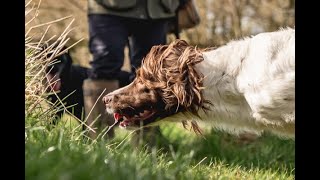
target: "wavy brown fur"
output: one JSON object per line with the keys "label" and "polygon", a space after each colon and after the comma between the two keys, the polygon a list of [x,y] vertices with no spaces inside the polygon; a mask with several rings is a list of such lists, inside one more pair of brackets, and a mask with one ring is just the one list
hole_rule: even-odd
{"label": "wavy brown fur", "polygon": [[195,70],[195,65],[203,61],[204,60],[201,52],[206,50],[199,50],[195,47],[189,46],[187,42],[183,40],[177,40],[168,45],[164,45],[154,46],[150,51],[143,61],[141,68],[137,70],[137,78],[150,89],[157,90],[166,105],[165,109],[170,111],[175,110],[175,112],[182,111],[188,111],[198,116],[198,109],[208,110],[206,104],[210,104],[210,102],[204,99],[202,93],[204,76]]}

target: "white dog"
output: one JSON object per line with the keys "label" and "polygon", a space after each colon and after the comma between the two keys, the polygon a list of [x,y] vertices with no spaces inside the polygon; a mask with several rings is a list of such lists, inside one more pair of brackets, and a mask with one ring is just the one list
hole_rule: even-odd
{"label": "white dog", "polygon": [[[191,122],[199,121],[208,123],[220,129],[236,134],[249,131],[259,134],[264,131],[268,131],[282,137],[294,139],[295,135],[295,29],[287,28],[274,32],[262,33],[254,36],[234,41],[215,49],[200,50],[189,45],[184,40],[177,40],[168,45],[154,46],[144,60],[141,68],[137,70],[137,75],[135,80],[127,86],[110,93],[103,98],[104,102],[109,113],[114,113],[115,119],[121,121],[120,126],[125,127],[153,124],[162,120],[169,121],[180,121],[191,120]],[[192,123],[195,130],[199,130],[196,124]]]}

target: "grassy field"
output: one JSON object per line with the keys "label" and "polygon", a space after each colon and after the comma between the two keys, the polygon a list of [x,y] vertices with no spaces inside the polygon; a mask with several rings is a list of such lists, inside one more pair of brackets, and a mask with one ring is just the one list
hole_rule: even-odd
{"label": "grassy field", "polygon": [[140,148],[136,148],[131,145],[129,132],[121,129],[116,129],[117,135],[115,139],[110,141],[89,141],[82,137],[80,131],[75,122],[66,118],[62,121],[54,128],[45,122],[40,122],[34,117],[26,117],[26,136],[25,147],[26,169],[25,178],[32,180],[42,179],[62,180],[71,179],[82,180],[97,179],[97,180],[114,179],[209,179],[294,179],[295,167],[295,158],[294,142],[287,140],[281,140],[271,136],[265,135],[254,142],[247,144],[239,142],[235,137],[213,130],[208,130],[204,137],[198,136],[191,132],[182,128],[182,125],[173,123],[161,126],[161,137],[157,146],[150,148],[147,145]]}
{"label": "grassy field", "polygon": [[[181,179],[185,180],[198,179],[244,179],[248,180],[263,179],[295,179],[295,142],[290,140],[282,140],[267,134],[250,143],[244,143],[233,136],[207,128],[203,137],[195,135],[194,133],[182,128],[182,124],[169,123],[161,125],[161,135],[159,132],[157,145],[152,147],[145,144],[138,148],[132,145],[130,140],[132,136],[130,132],[116,128],[116,138],[107,141],[103,140],[93,141],[87,139],[76,122],[67,115],[54,127],[51,123],[55,109],[48,109],[44,104],[45,90],[42,83],[44,79],[44,71],[46,64],[43,60],[46,54],[36,54],[37,45],[31,43],[31,37],[37,35],[44,39],[52,38],[50,31],[56,32],[55,28],[64,32],[59,36],[61,45],[68,43],[68,31],[53,23],[50,30],[47,26],[39,26],[26,34],[25,89],[25,179],[31,180],[126,180]],[[29,25],[45,23],[50,20],[34,18]],[[57,9],[70,7],[54,1],[45,1],[58,5]],[[26,9],[26,19],[32,19],[32,13],[28,14],[30,10]],[[49,5],[43,7],[44,12],[54,9]],[[75,41],[83,37],[74,36]],[[89,55],[86,50],[82,53],[76,53]],[[83,11],[76,10],[84,15]],[[79,22],[79,17],[75,23]],[[59,35],[61,33],[51,33]]]}

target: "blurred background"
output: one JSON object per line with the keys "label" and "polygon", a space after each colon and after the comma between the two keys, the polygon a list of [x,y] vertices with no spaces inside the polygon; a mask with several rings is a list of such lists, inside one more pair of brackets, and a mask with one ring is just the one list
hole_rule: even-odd
{"label": "blurred background", "polygon": [[[295,27],[295,0],[195,0],[201,18],[201,22],[197,27],[182,31],[180,35],[180,39],[184,39],[189,43],[200,47],[219,46],[233,39],[237,39],[249,35],[253,35],[261,32],[278,30],[281,27]],[[70,39],[68,43],[72,44],[82,38],[84,39],[71,50],[71,56],[73,57],[75,64],[79,64],[88,68],[91,57],[88,48],[88,33],[87,10],[87,0],[42,0],[39,10],[39,16],[41,16],[28,26],[36,24],[44,23],[68,16],[72,16],[72,18],[60,22],[50,27],[47,36],[59,35],[71,21],[73,17],[74,19],[72,26],[74,28],[69,34]],[[130,69],[127,56],[125,62],[123,69],[129,71]],[[172,34],[168,34],[168,41],[171,41],[176,37]],[[39,0],[31,1],[36,5]],[[45,31],[45,29],[37,28],[38,31]],[[127,54],[127,48],[125,50]]]}

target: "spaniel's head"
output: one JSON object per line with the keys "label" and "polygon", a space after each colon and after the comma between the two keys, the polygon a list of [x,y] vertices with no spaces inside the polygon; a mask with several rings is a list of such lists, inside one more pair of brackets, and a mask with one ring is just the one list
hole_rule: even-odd
{"label": "spaniel's head", "polygon": [[196,115],[199,109],[207,109],[206,105],[208,102],[204,99],[202,94],[203,84],[203,75],[195,70],[195,65],[203,60],[202,52],[193,47],[188,45],[186,41],[181,40],[177,40],[168,45],[159,45],[153,47],[144,59],[141,66],[136,72],[136,77],[131,84],[108,94],[103,98],[106,108],[109,113],[113,113],[116,120],[120,120],[120,127],[140,126],[141,124],[146,125],[180,112],[190,112]]}

